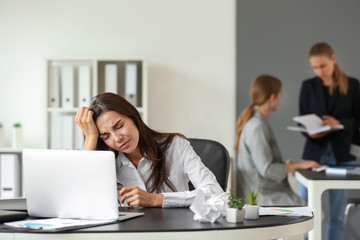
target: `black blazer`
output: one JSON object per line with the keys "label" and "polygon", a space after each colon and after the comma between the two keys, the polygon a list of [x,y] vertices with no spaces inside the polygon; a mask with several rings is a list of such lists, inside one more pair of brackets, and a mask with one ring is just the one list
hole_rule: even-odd
{"label": "black blazer", "polygon": [[311,139],[306,134],[306,141],[302,157],[303,159],[319,161],[321,156],[324,151],[327,144],[330,141],[337,163],[354,160],[354,156],[350,154],[350,148],[352,137],[354,130],[354,120],[359,118],[360,112],[359,89],[359,83],[357,79],[348,77],[349,83],[348,91],[346,95],[340,94],[339,87],[336,87],[329,103],[329,107],[326,106],[325,97],[321,78],[315,77],[302,82],[299,104],[300,106],[300,115],[310,114],[312,113],[317,114],[320,118],[324,115],[329,115],[339,120],[344,126],[344,130],[333,132],[320,139]]}

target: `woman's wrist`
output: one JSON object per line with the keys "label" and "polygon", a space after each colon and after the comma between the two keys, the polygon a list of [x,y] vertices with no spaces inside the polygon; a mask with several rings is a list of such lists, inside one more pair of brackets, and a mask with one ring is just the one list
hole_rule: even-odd
{"label": "woman's wrist", "polygon": [[92,135],[90,136],[85,136],[85,142],[84,140],[83,150],[95,150],[97,145],[98,137],[99,136]]}
{"label": "woman's wrist", "polygon": [[292,172],[296,170],[296,167],[297,163],[295,162],[290,161],[292,160],[287,160],[286,163],[286,167],[287,173],[288,173]]}
{"label": "woman's wrist", "polygon": [[163,202],[164,196],[163,194],[154,194],[153,206],[156,207],[161,207],[163,206]]}

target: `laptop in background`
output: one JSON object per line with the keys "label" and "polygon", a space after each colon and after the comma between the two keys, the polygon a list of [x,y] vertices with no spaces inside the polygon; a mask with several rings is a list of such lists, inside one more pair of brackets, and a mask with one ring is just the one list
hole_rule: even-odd
{"label": "laptop in background", "polygon": [[141,215],[144,213],[121,212],[119,215],[118,208],[118,194],[116,180],[116,166],[114,153],[110,151],[59,150],[39,149],[25,149],[23,152],[23,169],[27,208],[29,216],[34,217],[50,218],[54,217],[59,218],[68,218],[112,220],[123,220]]}
{"label": "laptop in background", "polygon": [[22,211],[4,210],[0,209],[0,223],[6,222],[9,221],[13,221],[17,220],[24,219],[29,216],[28,215],[27,212],[23,211]]}
{"label": "laptop in background", "polygon": [[2,223],[8,221],[13,221],[23,219],[27,217],[28,217],[28,215],[26,211],[26,202],[25,198],[15,198],[13,199],[0,199],[0,223]]}

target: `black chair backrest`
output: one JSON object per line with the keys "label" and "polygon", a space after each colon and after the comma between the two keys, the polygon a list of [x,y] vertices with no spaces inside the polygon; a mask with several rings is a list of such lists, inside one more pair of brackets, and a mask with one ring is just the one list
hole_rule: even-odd
{"label": "black chair backrest", "polygon": [[[204,164],[207,168],[214,173],[218,182],[224,191],[226,190],[228,179],[230,163],[230,159],[229,154],[226,148],[220,143],[213,140],[203,139],[190,138],[189,140],[194,150],[201,159]],[[190,190],[193,190],[194,188],[190,182],[189,184]]]}

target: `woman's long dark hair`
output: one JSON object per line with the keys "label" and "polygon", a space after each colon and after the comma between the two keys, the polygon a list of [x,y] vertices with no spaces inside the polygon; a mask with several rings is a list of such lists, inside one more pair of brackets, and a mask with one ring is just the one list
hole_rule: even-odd
{"label": "woman's long dark hair", "polygon": [[[135,107],[122,97],[113,93],[105,93],[97,95],[93,98],[89,108],[94,112],[93,117],[94,122],[103,113],[109,111],[113,111],[126,116],[133,120],[139,131],[139,141],[138,145],[140,152],[140,154],[148,160],[152,161],[152,173],[145,183],[149,192],[154,193],[159,193],[163,190],[162,186],[164,182],[172,191],[176,191],[175,187],[168,178],[168,170],[166,166],[166,158],[165,151],[167,150],[175,136],[180,136],[185,138],[182,134],[176,133],[161,133],[153,130],[146,125],[143,121],[140,114]],[[99,136],[97,146],[97,150],[110,150],[115,152],[117,157],[119,151],[109,148]]]}

